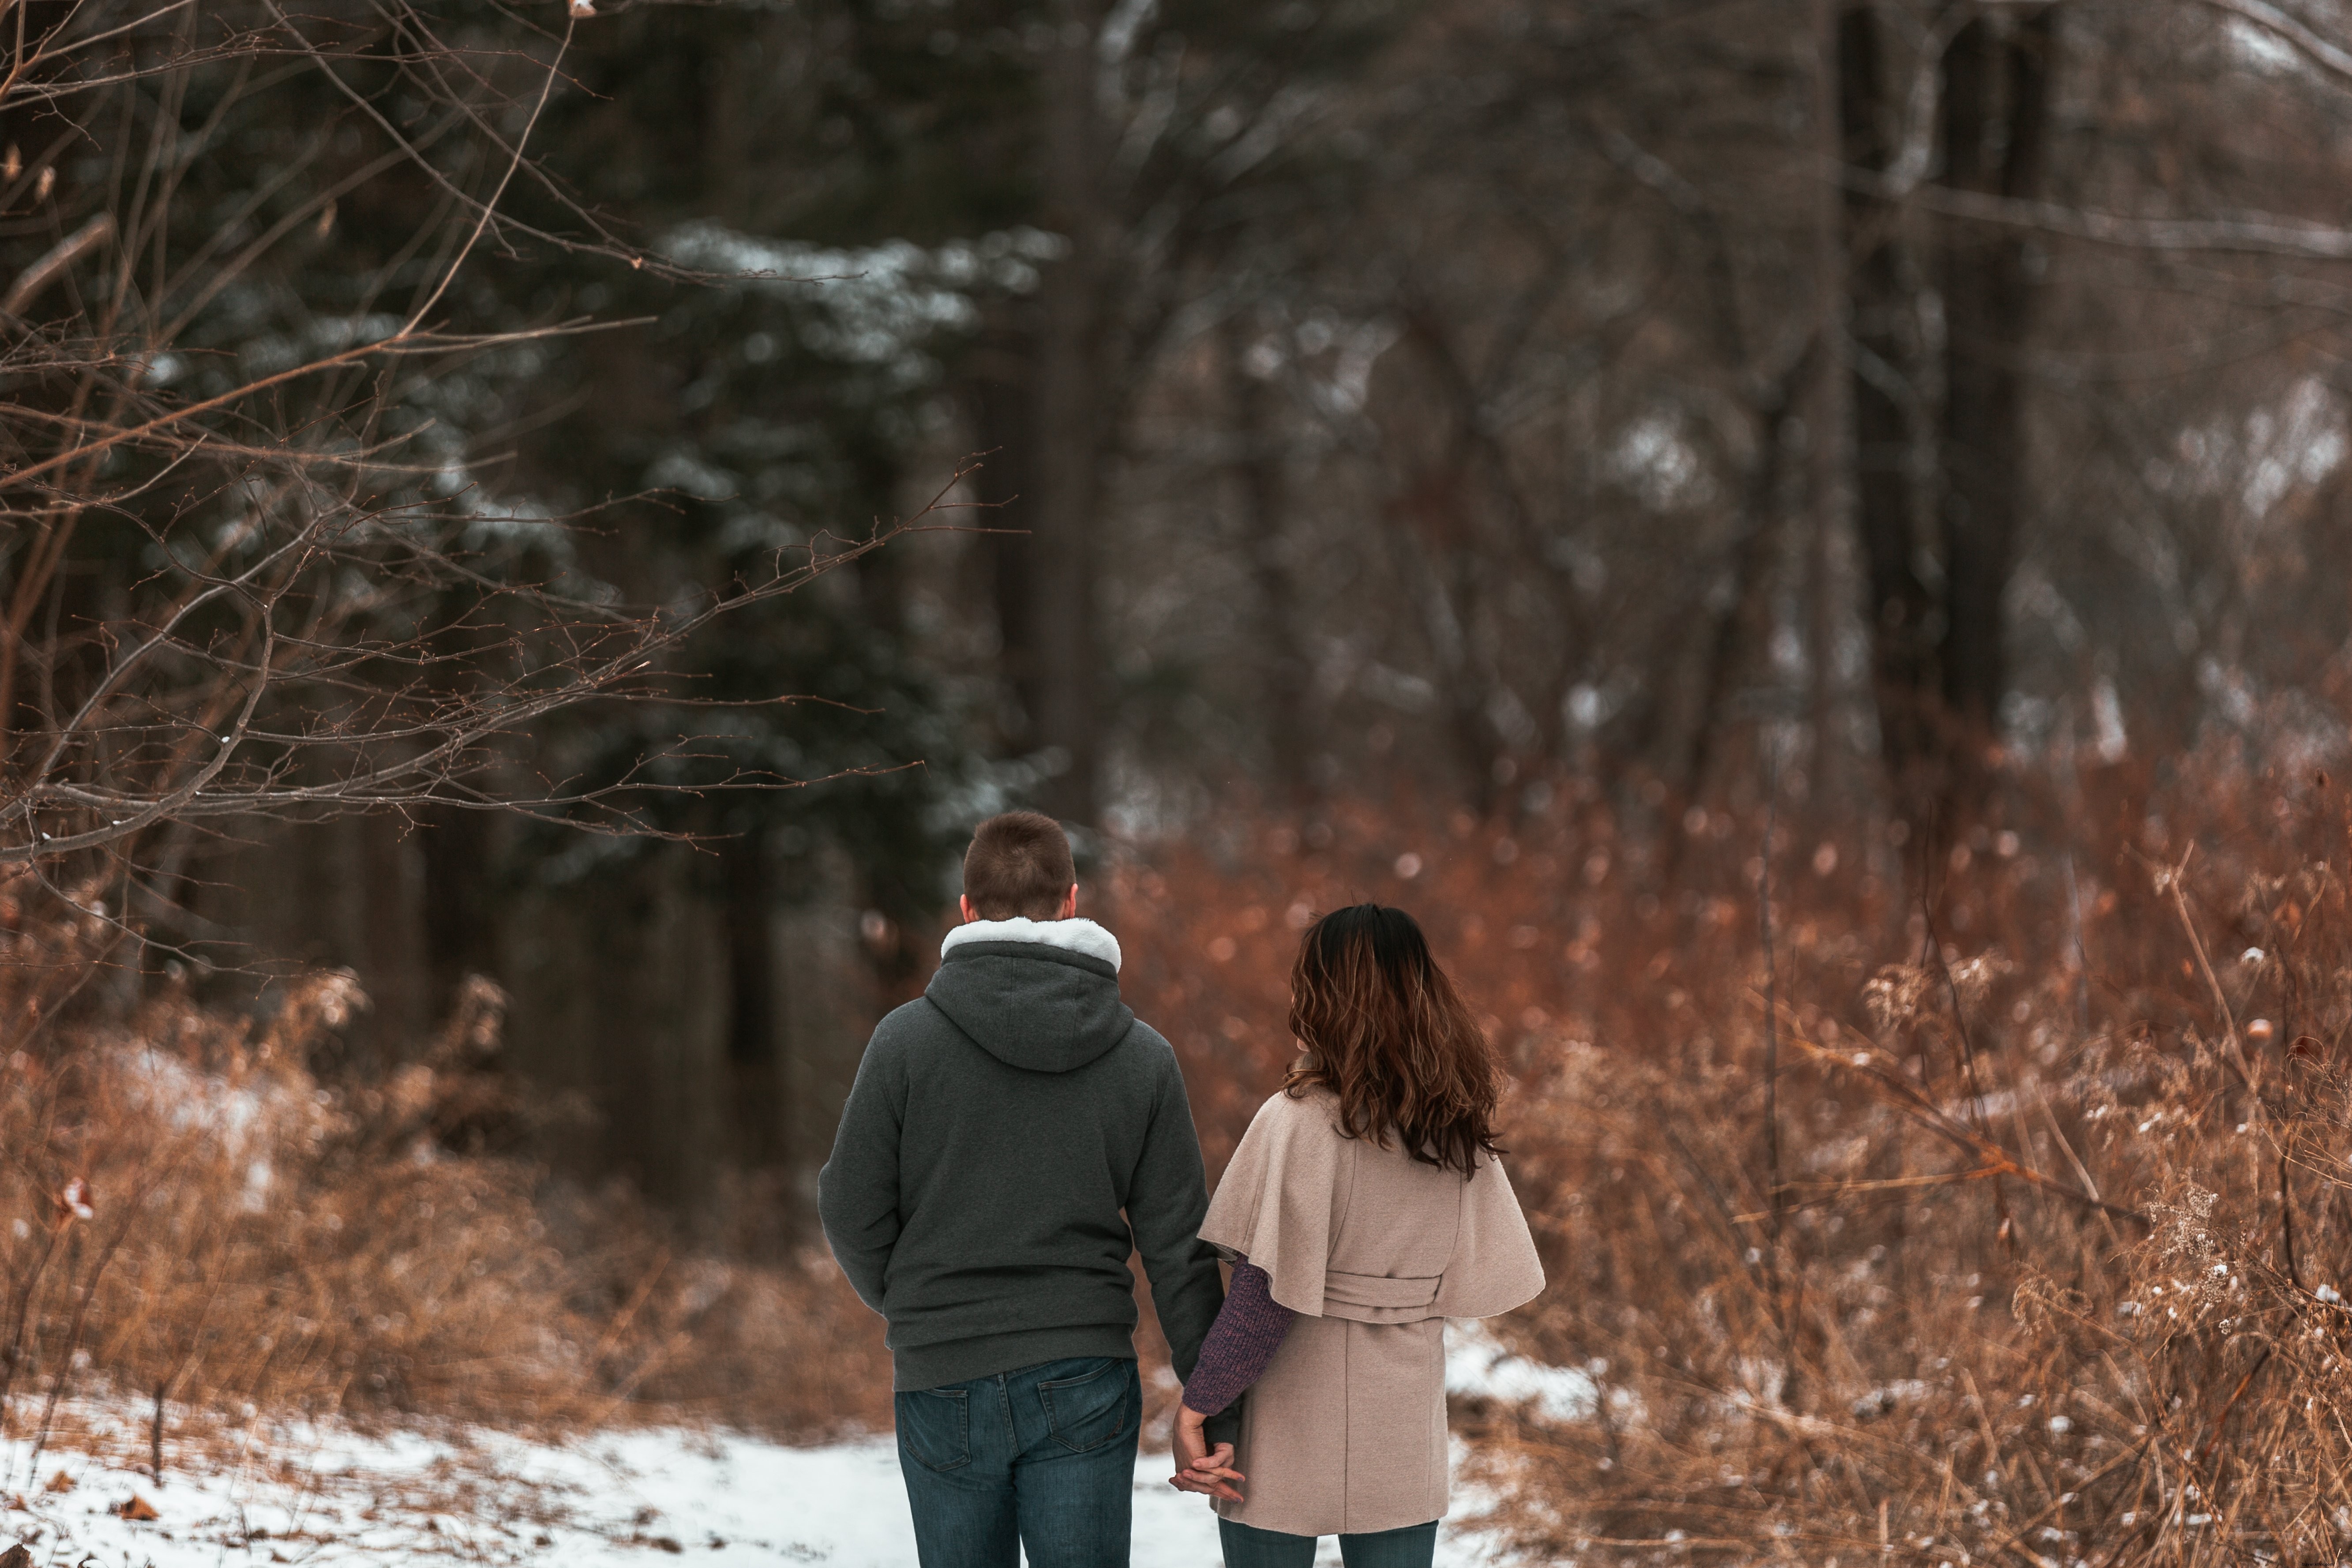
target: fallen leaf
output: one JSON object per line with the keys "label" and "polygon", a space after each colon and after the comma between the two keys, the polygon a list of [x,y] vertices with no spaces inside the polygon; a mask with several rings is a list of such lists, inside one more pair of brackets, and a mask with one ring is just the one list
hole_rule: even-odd
{"label": "fallen leaf", "polygon": [[134,1493],[131,1497],[110,1510],[120,1518],[131,1521],[152,1521],[160,1518],[160,1512],[147,1500]]}
{"label": "fallen leaf", "polygon": [[74,1489],[76,1482],[64,1469],[58,1469],[42,1489],[46,1492],[53,1494],[63,1494]]}

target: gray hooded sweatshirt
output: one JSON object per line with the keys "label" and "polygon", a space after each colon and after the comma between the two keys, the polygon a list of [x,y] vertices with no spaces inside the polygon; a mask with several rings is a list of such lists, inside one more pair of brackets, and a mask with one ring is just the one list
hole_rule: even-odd
{"label": "gray hooded sweatshirt", "polygon": [[820,1215],[834,1254],[863,1300],[887,1320],[898,1390],[929,1388],[1068,1357],[1132,1357],[1137,1311],[1129,1257],[1139,1251],[1178,1376],[1187,1378],[1223,1297],[1214,1252],[1197,1237],[1207,1205],[1202,1158],[1173,1049],[1118,999],[1117,942],[1092,921],[973,922],[952,931],[924,996],[887,1015],[866,1047],[820,1185]]}

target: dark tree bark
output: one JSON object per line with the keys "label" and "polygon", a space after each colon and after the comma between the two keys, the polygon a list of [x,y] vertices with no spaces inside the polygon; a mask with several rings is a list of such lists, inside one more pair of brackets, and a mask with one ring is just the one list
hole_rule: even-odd
{"label": "dark tree bark", "polygon": [[[1899,811],[1955,820],[1977,811],[1987,784],[1986,763],[2008,683],[2003,605],[2030,502],[2022,360],[2035,299],[2030,239],[1955,217],[1932,231],[1945,324],[1944,393],[1935,459],[1935,571],[1926,570],[1906,463],[1915,432],[1904,384],[1916,385],[1895,206],[1869,183],[1890,169],[1895,154],[1877,19],[1868,4],[1847,5],[1839,20],[1840,121],[1849,181],[1844,208],[1849,251],[1857,529],[1864,549],[1882,747]],[[2043,182],[2058,7],[2052,4],[2016,20],[1979,14],[1958,28],[1938,61],[1943,181],[1954,189],[2021,200],[2040,195]]]}
{"label": "dark tree bark", "polygon": [[1249,373],[1246,363],[1251,335],[1239,317],[1227,326],[1224,360],[1245,548],[1256,587],[1260,642],[1264,659],[1265,722],[1274,789],[1286,804],[1304,804],[1311,794],[1310,763],[1315,742],[1307,702],[1310,662],[1299,633],[1297,584],[1285,544],[1283,451],[1273,392],[1265,380]]}
{"label": "dark tree bark", "polygon": [[[2002,605],[2028,507],[2024,376],[2020,363],[2035,300],[2028,238],[2021,234],[1948,219],[1943,258],[1947,348],[1940,500],[1948,625],[1942,654],[1942,694],[1963,745],[1978,751],[1995,728],[2008,681]],[[1981,16],[1960,28],[1942,61],[1942,129],[1946,182],[1957,189],[2021,200],[2040,195],[2046,151],[2057,8],[2051,5],[2003,29]]]}
{"label": "dark tree bark", "polygon": [[997,531],[984,541],[988,581],[999,637],[1000,742],[1008,753],[1020,754],[1035,747],[1041,695],[1035,608],[1035,552],[1030,530],[1036,509],[1034,494],[1035,403],[1033,379],[1034,342],[1016,322],[1008,321],[992,328],[974,360],[969,384],[971,412],[983,465],[974,476],[975,498],[988,507],[979,525]]}
{"label": "dark tree bark", "polygon": [[787,1154],[778,1060],[778,1001],[772,938],[775,889],[773,862],[761,835],[753,831],[726,839],[719,849],[723,885],[722,914],[727,949],[728,1002],[725,1045],[740,1161],[746,1169],[782,1163]]}
{"label": "dark tree bark", "polygon": [[1733,723],[1733,702],[1744,667],[1769,635],[1773,555],[1780,541],[1792,424],[1811,380],[1819,346],[1816,342],[1775,380],[1751,410],[1758,451],[1741,501],[1741,532],[1729,559],[1732,584],[1703,640],[1695,718],[1679,773],[1685,797],[1699,798]]}
{"label": "dark tree bark", "polygon": [[[1843,622],[1841,538],[1851,480],[1851,382],[1853,359],[1846,342],[1849,268],[1842,195],[1833,184],[1824,184],[1813,215],[1817,324],[1811,381],[1800,413],[1805,433],[1806,584],[1809,681],[1807,716],[1811,742],[1808,764],[1812,799],[1832,810],[1848,794],[1846,748],[1833,741],[1840,703],[1837,647]],[[1840,16],[1834,0],[1812,0],[1814,136],[1817,155],[1832,167],[1843,162],[1843,142],[1839,111]]]}
{"label": "dark tree bark", "polygon": [[419,815],[423,830],[417,836],[423,881],[424,942],[431,994],[429,1010],[437,1018],[450,1006],[467,974],[487,968],[492,952],[494,904],[488,879],[493,823],[489,812],[439,806]]}
{"label": "dark tree bark", "polygon": [[1902,390],[1913,365],[1895,205],[1866,182],[1888,173],[1895,156],[1880,26],[1871,5],[1846,5],[1838,22],[1838,100],[1843,163],[1850,174],[1843,210],[1849,257],[1848,291],[1856,525],[1864,556],[1864,616],[1872,637],[1873,678],[1884,760],[1899,809],[1908,816],[1932,800],[1940,763],[1940,697],[1935,679],[1938,604],[1920,567],[1908,460],[1914,434]]}
{"label": "dark tree bark", "polygon": [[1096,55],[1100,16],[1096,0],[1061,0],[1054,8],[1057,37],[1044,78],[1043,219],[1046,228],[1063,237],[1068,249],[1044,273],[1042,343],[1037,366],[1037,505],[1032,510],[1038,742],[1059,764],[1040,789],[1040,805],[1067,821],[1092,822],[1097,815],[1102,662],[1097,644],[1097,525],[1108,423],[1104,415],[1110,387],[1105,363],[1108,325],[1103,295],[1109,242],[1101,180],[1102,125],[1096,98]]}

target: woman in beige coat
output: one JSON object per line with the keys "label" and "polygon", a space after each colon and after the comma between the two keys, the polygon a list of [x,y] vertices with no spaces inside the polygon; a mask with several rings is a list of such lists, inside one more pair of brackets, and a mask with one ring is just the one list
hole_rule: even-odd
{"label": "woman in beige coat", "polygon": [[[1306,1053],[1258,1113],[1228,1165],[1201,1232],[1234,1267],[1232,1290],[1187,1385],[1178,1426],[1178,1485],[1214,1495],[1226,1568],[1307,1568],[1319,1535],[1338,1534],[1348,1568],[1428,1568],[1449,1496],[1443,1320],[1500,1314],[1534,1298],[1545,1282],[1526,1223],[1498,1159],[1492,1129],[1500,1076],[1481,1029],[1432,956],[1419,926],[1402,910],[1367,904],[1327,914],[1307,931],[1293,972],[1290,1026]],[[1244,1390],[1238,1442],[1209,1448],[1202,1426]]]}

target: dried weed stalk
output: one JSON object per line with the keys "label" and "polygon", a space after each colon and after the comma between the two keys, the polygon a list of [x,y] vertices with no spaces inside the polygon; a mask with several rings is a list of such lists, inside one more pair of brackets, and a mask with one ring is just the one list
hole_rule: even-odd
{"label": "dried weed stalk", "polygon": [[[207,1008],[168,990],[114,1024],[81,1024],[0,1064],[0,1430],[46,1442],[72,1401],[166,1405],[174,1435],[262,1412],[375,1415],[427,1414],[555,1430],[618,1420],[706,1417],[803,1434],[878,1418],[890,1380],[877,1329],[830,1270],[700,1258],[625,1194],[563,1187],[509,1154],[474,1152],[551,1113],[496,1068],[496,989],[477,981],[449,1029],[383,1082],[324,1085],[304,1063],[365,1001],[347,975],[324,973],[277,986],[268,1020]],[[26,922],[19,906],[0,906],[0,942],[14,956],[44,947],[44,963],[0,970],[0,1006],[25,984],[95,958],[107,929],[93,919],[66,929]]]}
{"label": "dried weed stalk", "polygon": [[1503,1330],[1524,1351],[1588,1379],[1580,1410],[1475,1404],[1462,1411],[1509,1530],[1544,1562],[2088,1565],[2340,1562],[2352,1549],[2352,919],[2341,870],[2352,806],[2324,777],[2258,771],[2226,752],[2188,760],[2166,784],[2111,775],[2087,801],[2042,800],[2021,780],[2011,817],[1961,835],[1922,910],[1882,831],[1824,816],[1784,846],[1774,878],[1784,1176],[1773,1191],[1763,1113],[1764,1006],[1754,901],[1763,815],[1689,814],[1673,886],[1655,845],[1572,785],[1491,821],[1412,806],[1339,806],[1309,822],[1260,821],[1123,871],[1117,908],[1137,1002],[1182,1051],[1215,1168],[1287,1058],[1282,984],[1296,930],[1316,910],[1370,897],[1422,916],[1519,1075],[1504,1142],[1550,1267],[1551,1289]]}

